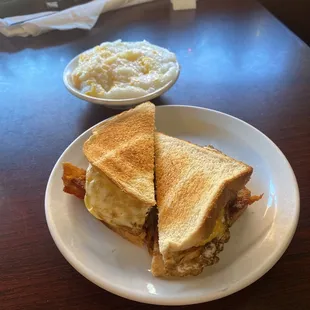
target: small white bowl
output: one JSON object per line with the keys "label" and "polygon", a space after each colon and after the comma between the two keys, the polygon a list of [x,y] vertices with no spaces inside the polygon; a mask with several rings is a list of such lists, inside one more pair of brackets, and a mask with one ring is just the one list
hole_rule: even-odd
{"label": "small white bowl", "polygon": [[120,108],[125,109],[130,108],[137,105],[155,98],[161,95],[170,89],[174,85],[178,78],[180,73],[180,67],[178,63],[177,64],[178,72],[175,78],[162,87],[149,94],[137,98],[121,99],[108,99],[95,97],[84,94],[73,85],[71,77],[72,72],[74,71],[78,64],[79,56],[88,51],[85,51],[74,58],[70,61],[64,70],[63,77],[64,84],[71,94],[81,99],[89,102],[106,106],[112,108]]}

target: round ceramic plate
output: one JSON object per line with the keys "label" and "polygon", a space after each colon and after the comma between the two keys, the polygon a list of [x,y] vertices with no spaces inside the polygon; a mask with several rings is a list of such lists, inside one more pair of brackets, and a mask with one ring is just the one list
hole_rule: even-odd
{"label": "round ceramic plate", "polygon": [[255,194],[264,193],[263,199],[252,205],[236,223],[231,230],[231,238],[220,255],[220,263],[206,268],[200,276],[169,280],[154,278],[150,272],[151,259],[146,250],[131,244],[110,230],[88,213],[81,200],[62,192],[62,162],[68,161],[78,166],[86,168],[88,163],[82,152],[82,145],[91,133],[91,128],[77,138],[65,151],[58,160],[49,178],[45,198],[46,218],[52,236],[61,253],[75,269],[92,282],[113,293],[126,298],[146,303],[168,305],[181,305],[205,302],[223,297],[242,289],[257,280],[277,262],[288,246],[294,234],[299,215],[299,192],[294,174],[288,162],[276,145],[257,129],[238,119],[216,111],[188,106],[156,107],[156,126],[158,130],[172,136],[179,137],[201,145],[211,144],[229,155],[254,167],[254,173],[247,187]]}
{"label": "round ceramic plate", "polygon": [[137,98],[123,99],[109,99],[94,97],[87,95],[83,93],[74,86],[71,77],[71,75],[75,68],[77,67],[79,58],[81,54],[79,54],[69,62],[64,71],[63,76],[63,81],[66,87],[70,93],[77,97],[81,99],[89,102],[106,106],[111,108],[120,109],[126,109],[155,98],[161,95],[170,89],[174,85],[177,80],[179,76],[180,70],[179,63],[178,65],[178,73],[175,78],[162,87],[149,94]]}

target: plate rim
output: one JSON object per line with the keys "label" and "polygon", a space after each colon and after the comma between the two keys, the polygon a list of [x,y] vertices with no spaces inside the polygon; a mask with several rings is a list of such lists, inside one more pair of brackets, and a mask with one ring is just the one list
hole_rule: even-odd
{"label": "plate rim", "polygon": [[212,109],[188,105],[169,105],[165,106],[156,106],[156,109],[179,108],[187,108],[203,110],[230,118],[242,123],[263,136],[271,145],[283,159],[290,174],[292,179],[292,184],[295,190],[294,204],[296,212],[295,216],[289,231],[287,231],[287,237],[275,253],[269,258],[264,263],[259,269],[249,274],[230,288],[224,291],[219,291],[205,297],[196,298],[194,297],[188,298],[170,299],[166,297],[161,297],[157,295],[150,295],[146,296],[130,291],[127,287],[126,289],[120,288],[109,281],[101,278],[97,278],[95,274],[84,265],[76,260],[73,254],[66,249],[65,245],[54,230],[52,220],[49,216],[48,195],[50,191],[53,177],[63,155],[85,134],[90,131],[99,124],[104,122],[113,117],[108,118],[87,129],[71,142],[58,158],[49,176],[46,188],[44,201],[45,207],[45,215],[48,228],[51,235],[58,249],[71,266],[78,272],[87,279],[98,286],[118,296],[131,300],[143,303],[158,305],[176,305],[174,306],[197,304],[219,299],[235,293],[245,288],[255,282],[269,271],[279,260],[286,251],[294,236],[298,223],[300,212],[300,196],[298,184],[294,171],[285,155],[275,143],[267,136],[262,132],[250,124],[234,116]]}

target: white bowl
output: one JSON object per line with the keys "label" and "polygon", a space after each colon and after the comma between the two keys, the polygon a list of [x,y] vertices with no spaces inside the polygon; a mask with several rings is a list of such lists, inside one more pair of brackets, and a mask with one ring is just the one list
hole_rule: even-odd
{"label": "white bowl", "polygon": [[286,158],[274,143],[258,130],[237,118],[218,112],[201,108],[181,106],[156,107],[156,126],[159,131],[203,145],[210,144],[228,154],[253,166],[254,173],[248,185],[253,194],[265,193],[262,199],[250,207],[231,229],[231,238],[220,255],[220,262],[213,266],[207,267],[200,276],[169,280],[154,278],[149,270],[151,261],[146,249],[133,245],[110,230],[90,214],[84,206],[83,201],[62,192],[62,162],[68,161],[78,166],[86,168],[88,164],[82,152],[83,143],[91,135],[91,128],[83,133],[66,149],[57,162],[50,176],[47,186],[45,200],[46,219],[52,236],[58,248],[71,265],[89,280],[108,291],[126,298],[146,303],[166,305],[181,305],[205,302],[223,297],[236,292],[254,282],[264,274],[277,262],[288,246],[294,234],[299,215],[299,192],[294,174]]}
{"label": "white bowl", "polygon": [[180,73],[180,67],[177,62],[177,67],[178,71],[176,77],[167,83],[167,84],[151,93],[137,98],[123,99],[108,99],[95,97],[87,95],[83,93],[74,86],[72,82],[71,75],[77,66],[80,55],[88,51],[85,51],[72,59],[68,64],[64,70],[63,77],[63,81],[66,87],[70,93],[81,99],[89,102],[106,106],[111,108],[124,109],[130,108],[142,103],[148,101],[157,97],[161,95],[170,89],[174,85],[178,78]]}

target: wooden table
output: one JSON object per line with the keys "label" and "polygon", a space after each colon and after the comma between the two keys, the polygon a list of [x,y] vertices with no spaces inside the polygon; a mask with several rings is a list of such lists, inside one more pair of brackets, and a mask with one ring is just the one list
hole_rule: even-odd
{"label": "wooden table", "polygon": [[169,1],[160,1],[104,14],[92,31],[51,32],[34,38],[0,38],[0,98],[1,102],[0,127],[0,309],[146,309],[155,309],[156,307],[129,301],[106,292],[85,279],[68,264],[56,247],[47,228],[44,212],[44,197],[47,180],[53,165],[68,144],[88,127],[118,112],[78,100],[68,93],[62,83],[62,72],[68,61],[77,54],[103,41],[119,39],[128,40],[147,40],[175,51],[182,68],[180,79],[174,87],[154,103],[161,104],[174,104],[203,106],[225,112],[249,122],[270,137],[282,150],[292,165],[299,183],[301,198],[301,216],[295,237],[283,257],[265,276],[249,287],[229,297],[206,304],[193,306],[193,310],[209,307],[216,309],[309,309],[310,301],[310,70],[310,49],[261,6],[253,0],[200,0],[196,11],[172,12]]}

